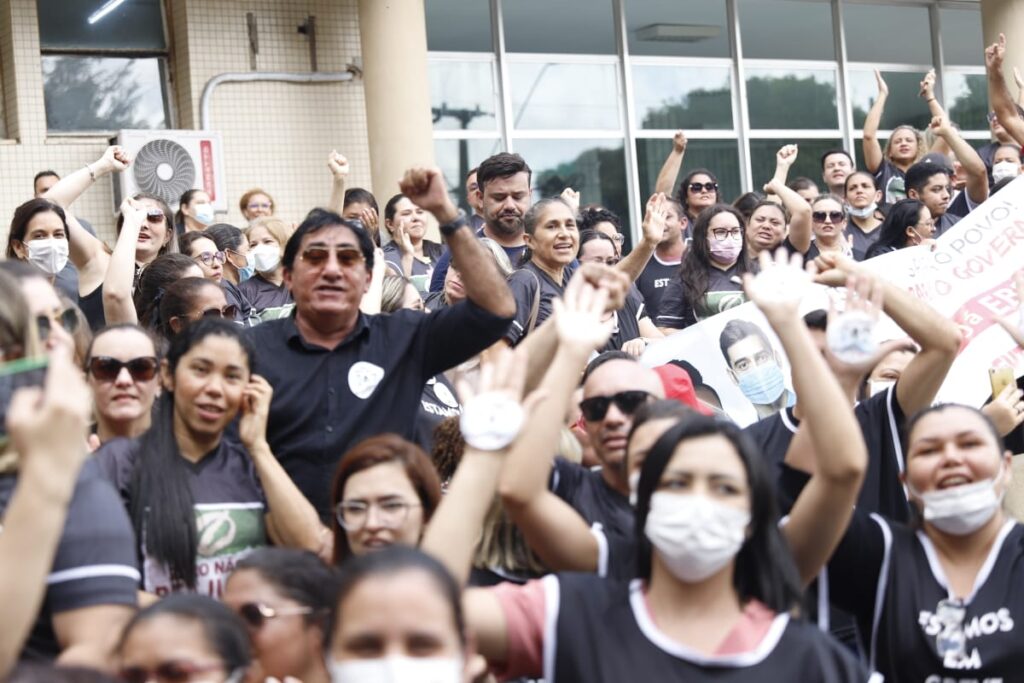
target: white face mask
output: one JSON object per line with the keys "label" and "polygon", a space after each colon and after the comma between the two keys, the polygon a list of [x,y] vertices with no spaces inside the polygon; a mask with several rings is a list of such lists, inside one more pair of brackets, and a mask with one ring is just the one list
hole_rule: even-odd
{"label": "white face mask", "polygon": [[945,489],[941,489],[919,494],[908,485],[908,489],[922,501],[924,508],[924,520],[944,532],[959,536],[971,534],[989,521],[997,511],[1002,501],[1002,494],[996,494],[995,484],[1002,474],[1002,465],[998,474],[993,478]]}
{"label": "white face mask", "polygon": [[872,202],[872,203],[860,209],[852,206],[849,207],[849,214],[854,217],[861,218],[866,218],[872,215],[876,211],[878,206],[876,202]]}
{"label": "white face mask", "polygon": [[47,274],[53,276],[63,270],[67,263],[69,252],[69,242],[65,239],[47,238],[34,240],[25,243],[28,251],[28,260]]}
{"label": "white face mask", "polygon": [[279,246],[271,244],[260,244],[251,250],[249,254],[256,271],[262,273],[272,272],[277,267],[281,260],[281,252]]}
{"label": "white face mask", "polygon": [[992,172],[993,181],[996,183],[1006,178],[1013,178],[1020,175],[1020,166],[1012,161],[1001,161],[993,165]]}
{"label": "white face mask", "polygon": [[701,495],[656,492],[651,499],[651,508],[645,524],[645,534],[674,576],[684,582],[695,583],[710,577],[733,559],[743,545],[750,520],[750,512],[725,505]]}
{"label": "white face mask", "polygon": [[634,508],[636,507],[638,494],[638,489],[641,472],[637,470],[629,476],[628,483],[630,493],[629,494],[629,499],[630,505]]}
{"label": "white face mask", "polygon": [[214,222],[215,214],[212,204],[208,203],[199,203],[192,206],[195,220],[196,220],[204,225],[210,225]]}
{"label": "white face mask", "polygon": [[390,656],[382,658],[339,661],[329,659],[328,666],[331,683],[461,683],[463,679],[463,663],[460,658],[421,658],[401,656]]}

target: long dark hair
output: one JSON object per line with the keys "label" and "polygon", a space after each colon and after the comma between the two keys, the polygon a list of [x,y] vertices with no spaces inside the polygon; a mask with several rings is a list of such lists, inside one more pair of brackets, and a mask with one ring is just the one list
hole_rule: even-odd
{"label": "long dark hair", "polygon": [[254,571],[265,581],[271,584],[277,592],[301,605],[313,609],[305,618],[306,623],[319,625],[323,630],[327,628],[327,613],[335,603],[338,586],[337,571],[320,560],[314,553],[303,550],[275,547],[259,548],[236,563],[233,574],[245,570]]}
{"label": "long dark hair", "polygon": [[[693,178],[697,175],[705,175],[709,177],[711,181],[717,184],[718,180],[717,176],[712,172],[705,168],[695,168],[685,175],[677,189],[677,199],[682,206],[687,218],[691,217],[690,208],[687,201],[688,193],[688,188]],[[717,189],[715,195],[715,203],[721,203],[721,194],[720,189]]]}
{"label": "long dark hair", "polygon": [[866,258],[872,258],[880,254],[895,250],[901,249],[907,246],[907,236],[906,231],[908,227],[916,226],[920,219],[920,212],[925,206],[920,200],[907,198],[898,201],[890,207],[885,219],[877,229],[879,233],[879,238],[867,251]]}
{"label": "long dark hair", "polygon": [[57,215],[63,223],[66,236],[70,241],[65,210],[56,203],[44,198],[34,198],[23,203],[16,208],[9,230],[6,252],[6,258],[20,260],[13,246],[15,242],[24,243],[28,225],[32,218],[41,213],[51,212]]}
{"label": "long dark hair", "polygon": [[[140,438],[139,456],[131,478],[129,509],[137,538],[143,541],[148,555],[167,566],[172,581],[180,581],[192,590],[197,585],[195,564],[198,544],[193,498],[186,463],[174,434],[175,393],[165,387],[156,404],[150,429]],[[165,359],[169,373],[173,376],[182,357],[207,337],[220,336],[233,339],[239,344],[247,366],[251,367],[252,347],[239,325],[220,319],[204,319],[188,326],[172,340]]]}
{"label": "long dark hair", "polygon": [[751,271],[746,246],[746,222],[740,212],[728,204],[716,203],[702,211],[693,225],[691,244],[685,254],[679,272],[686,300],[691,308],[696,306],[708,292],[710,278],[709,269],[713,267],[708,244],[708,231],[711,220],[720,213],[729,213],[736,217],[740,225],[742,243],[737,263],[740,267],[739,272],[744,273]]}
{"label": "long dark hair", "polygon": [[173,228],[183,230],[185,223],[185,215],[183,209],[186,205],[190,204],[195,195],[205,191],[201,188],[192,188],[184,192],[179,199],[179,209],[175,212]]}
{"label": "long dark hair", "polygon": [[652,497],[665,470],[681,442],[709,435],[718,435],[728,440],[737,453],[746,470],[750,499],[750,523],[749,534],[735,558],[733,586],[742,602],[757,599],[775,612],[785,612],[799,606],[802,592],[798,574],[789,549],[778,528],[779,520],[774,489],[768,467],[752,441],[733,423],[694,413],[681,420],[658,439],[643,463],[637,493],[635,528],[638,550],[637,560],[638,576],[647,580],[651,578],[653,548],[645,532]]}
{"label": "long dark hair", "polygon": [[160,324],[159,307],[167,287],[182,278],[183,274],[196,265],[193,259],[183,254],[175,253],[161,255],[151,263],[141,274],[134,301],[140,326],[150,329],[157,329]]}
{"label": "long dark hair", "polygon": [[156,319],[156,331],[166,340],[171,341],[176,335],[171,325],[171,320],[176,317],[187,316],[191,311],[196,298],[199,292],[206,287],[220,288],[218,284],[204,278],[192,277],[186,277],[178,280],[167,286],[160,301]]}

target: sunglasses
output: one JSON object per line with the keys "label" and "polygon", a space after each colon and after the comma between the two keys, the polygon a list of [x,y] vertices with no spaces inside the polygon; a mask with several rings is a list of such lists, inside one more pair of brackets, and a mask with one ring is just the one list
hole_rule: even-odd
{"label": "sunglasses", "polygon": [[209,266],[215,263],[224,264],[227,258],[224,251],[218,251],[214,252],[205,252],[198,254],[193,259],[200,262],[204,265]]}
{"label": "sunglasses", "polygon": [[618,410],[627,415],[631,415],[642,405],[648,401],[651,396],[647,391],[634,390],[620,392],[610,396],[596,396],[581,401],[579,405],[584,419],[591,422],[604,420],[610,405],[614,403]]}
{"label": "sunglasses", "polygon": [[704,183],[694,182],[689,184],[689,190],[695,193],[703,191],[709,192],[718,191],[718,182],[708,182]]}
{"label": "sunglasses", "polygon": [[221,308],[211,308],[203,310],[200,314],[200,317],[205,318],[222,318],[232,320],[236,319],[238,312],[238,306],[234,304],[229,304]]}
{"label": "sunglasses", "polygon": [[822,211],[814,211],[812,214],[812,220],[817,223],[824,223],[827,219],[834,223],[842,222],[846,216],[844,212],[840,211],[832,211],[828,212]]}
{"label": "sunglasses", "polygon": [[136,382],[150,381],[155,377],[158,366],[158,360],[154,357],[140,357],[125,361],[110,357],[98,356],[93,358],[89,361],[88,372],[99,381],[110,382],[116,380],[123,368],[127,368],[132,380]]}
{"label": "sunglasses", "polygon": [[157,223],[164,222],[166,218],[165,214],[161,210],[157,209],[150,209],[146,215],[147,220],[152,223]]}
{"label": "sunglasses", "polygon": [[256,630],[260,630],[267,620],[280,616],[303,615],[311,613],[313,609],[307,606],[303,606],[286,608],[273,608],[261,603],[245,603],[238,608],[237,612],[244,622],[249,626]]}
{"label": "sunglasses", "polygon": [[214,663],[202,665],[184,661],[170,661],[161,663],[152,669],[141,667],[129,667],[121,669],[119,673],[119,678],[126,683],[146,683],[153,680],[163,683],[189,683],[197,674],[207,673],[224,669],[224,665],[220,663]]}
{"label": "sunglasses", "polygon": [[[329,259],[332,248],[324,246],[309,246],[301,254],[300,258],[311,266],[316,267],[321,267],[325,265]],[[339,263],[343,267],[351,267],[365,260],[363,254],[359,249],[348,246],[333,247],[334,253]]]}
{"label": "sunglasses", "polygon": [[49,338],[53,325],[58,324],[67,332],[72,335],[77,331],[79,324],[78,315],[74,309],[68,308],[52,317],[45,315],[40,315],[36,317],[36,321],[40,340],[44,342]]}

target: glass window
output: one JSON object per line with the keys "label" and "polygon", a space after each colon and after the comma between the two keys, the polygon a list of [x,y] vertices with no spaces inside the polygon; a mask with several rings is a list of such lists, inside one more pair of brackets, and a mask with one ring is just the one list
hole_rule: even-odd
{"label": "glass window", "polygon": [[65,132],[128,129],[155,129],[168,127],[163,58],[140,58],[88,57],[57,55],[45,55],[42,59],[45,102],[48,130]]}
{"label": "glass window", "polygon": [[661,66],[635,65],[632,69],[637,128],[650,129],[729,129],[733,128],[730,71],[728,66]]}
{"label": "glass window", "polygon": [[520,129],[615,129],[620,128],[618,79],[615,64],[573,63],[560,63],[536,61],[510,61],[508,67],[512,105],[513,128]]}
{"label": "glass window", "polygon": [[698,2],[683,3],[676,0],[629,0],[625,5],[629,52],[634,55],[657,56],[730,57],[730,50],[726,6],[724,0],[702,0]]}
{"label": "glass window", "polygon": [[[612,54],[616,53],[611,0],[559,0],[555,3],[548,0],[511,0],[502,3],[506,51],[511,52],[574,54]],[[463,0],[458,4],[471,4]]]}
{"label": "glass window", "polygon": [[835,51],[830,3],[826,2],[809,2],[805,0],[740,0],[739,15],[743,56],[747,58],[835,60]]}
{"label": "glass window", "polygon": [[969,65],[984,66],[983,48],[984,46],[981,22],[981,14],[978,8],[968,10],[940,8],[939,13],[940,30],[942,42],[943,60],[946,65]]}
{"label": "glass window", "polygon": [[466,201],[465,192],[465,178],[470,169],[477,167],[482,161],[501,150],[501,139],[436,139],[434,143],[436,161],[444,176],[453,201],[469,213],[471,209]]}
{"label": "glass window", "polygon": [[945,91],[945,99],[948,105],[948,113],[951,120],[960,126],[961,130],[988,130],[989,126],[986,118],[988,110],[987,78],[985,74],[969,74],[947,71],[943,80]]}
{"label": "glass window", "polygon": [[820,158],[825,151],[835,148],[844,148],[843,143],[837,138],[834,139],[750,139],[751,166],[753,185],[758,189],[773,176],[776,165],[776,154],[781,147],[788,144],[797,144],[799,148],[797,160],[790,169],[787,180],[791,181],[799,177],[807,177],[814,181],[821,191],[825,189],[821,174]]}
{"label": "glass window", "polygon": [[[691,169],[706,168],[712,171],[719,180],[721,196],[729,201],[738,196],[741,190],[740,172],[737,140],[720,140],[696,139],[688,142],[683,164],[673,192],[678,188],[678,184]],[[636,145],[641,199],[645,201],[654,191],[658,174],[672,146],[672,141],[668,139],[636,139]]]}
{"label": "glass window", "polygon": [[443,59],[431,59],[429,66],[432,114],[435,130],[497,130],[496,101],[491,61],[458,61]]}
{"label": "glass window", "polygon": [[[931,117],[925,101],[919,97],[920,82],[925,73],[905,72],[881,72],[888,86],[889,92],[880,126],[881,130],[889,130],[899,125],[908,124],[922,130],[929,124]],[[850,69],[849,74],[850,104],[853,109],[853,120],[855,129],[862,129],[868,111],[877,96],[878,89],[873,70],[863,69]]]}
{"label": "glass window", "polygon": [[[847,44],[847,58],[851,61],[882,63],[932,64],[930,21],[928,9],[924,7],[868,4],[853,4],[845,1],[842,5],[843,21]],[[976,45],[981,45],[980,37]]]}
{"label": "glass window", "polygon": [[567,187],[571,187],[580,193],[581,205],[600,204],[620,216],[624,227],[631,225],[628,202],[623,140],[547,139],[517,139],[514,144],[515,150],[527,160],[533,172],[532,181],[535,199],[557,196]]}
{"label": "glass window", "polygon": [[831,69],[765,68],[759,67],[746,69],[746,85],[750,126],[754,129],[837,129],[838,123],[835,71]]}
{"label": "glass window", "polygon": [[85,3],[81,0],[37,0],[38,15],[41,47],[45,50],[57,50],[71,48],[87,48],[129,50],[166,50],[160,0],[135,0],[116,5],[109,13],[103,14],[102,9],[109,4],[100,0]]}
{"label": "glass window", "polygon": [[425,11],[428,49],[432,51],[459,51],[492,52],[492,40],[490,10],[490,2],[467,2],[463,0],[426,0]]}

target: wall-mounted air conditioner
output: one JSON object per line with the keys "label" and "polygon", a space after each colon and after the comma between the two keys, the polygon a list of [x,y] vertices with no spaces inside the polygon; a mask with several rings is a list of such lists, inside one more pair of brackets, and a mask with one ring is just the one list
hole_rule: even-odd
{"label": "wall-mounted air conditioner", "polygon": [[181,196],[187,189],[200,188],[208,193],[216,212],[226,212],[228,208],[221,139],[219,133],[189,130],[122,130],[112,142],[125,148],[133,162],[126,172],[117,174],[114,185],[115,212],[124,198],[142,192],[158,196],[175,210]]}

